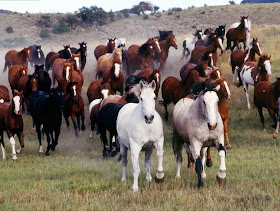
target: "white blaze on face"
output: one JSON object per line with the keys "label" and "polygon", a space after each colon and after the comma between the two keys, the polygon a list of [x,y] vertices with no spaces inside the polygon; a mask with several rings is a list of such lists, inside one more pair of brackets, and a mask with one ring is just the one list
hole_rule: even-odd
{"label": "white blaze on face", "polygon": [[271,74],[271,65],[270,60],[266,60],[264,63],[265,69],[266,70],[268,75],[270,76]]}
{"label": "white blaze on face", "polygon": [[155,42],[157,46],[159,54],[161,51],[161,49],[158,41],[155,41]]}
{"label": "white blaze on face", "polygon": [[248,19],[246,19],[248,18],[244,19],[244,24],[246,29],[248,29]]}
{"label": "white blaze on face", "polygon": [[26,71],[24,69],[23,71],[23,75],[26,75]]}
{"label": "white blaze on face", "polygon": [[41,58],[40,51],[41,50],[37,49],[38,55],[39,60]]}
{"label": "white blaze on face", "polygon": [[158,85],[160,84],[159,75],[157,72],[155,75],[156,76],[156,80]]}
{"label": "white blaze on face", "polygon": [[228,96],[228,99],[231,99],[231,93],[227,82],[225,80],[224,83]]}
{"label": "white blaze on face", "polygon": [[212,67],[213,65],[214,67],[213,60],[212,53],[210,53],[209,56],[211,59],[211,63],[210,61]]}
{"label": "white blaze on face", "polygon": [[217,113],[218,115],[217,107],[218,97],[216,92],[214,91],[207,91],[204,95],[204,100],[206,108],[207,118],[208,116],[208,122],[211,126],[215,126],[217,122]]}
{"label": "white blaze on face", "polygon": [[223,48],[222,39],[220,38],[218,38],[218,40],[221,50],[223,50]]}
{"label": "white blaze on face", "polygon": [[259,51],[260,55],[262,55],[262,52],[258,41],[257,44]]}
{"label": "white blaze on face", "polygon": [[80,68],[79,57],[75,57],[74,60],[75,60],[77,69],[80,70]]}
{"label": "white blaze on face", "polygon": [[116,63],[115,64],[115,69],[114,73],[115,77],[119,78],[117,77],[119,77],[120,69],[120,64]]}
{"label": "white blaze on face", "polygon": [[69,71],[70,67],[68,65],[66,68],[66,80],[69,81],[70,80],[69,77],[70,79],[70,75]]}
{"label": "white blaze on face", "polygon": [[2,99],[0,99],[0,103],[4,103],[4,100]]}
{"label": "white blaze on face", "polygon": [[73,88],[74,96],[78,95],[77,94],[76,89],[76,85],[74,85]]}
{"label": "white blaze on face", "polygon": [[221,74],[219,70],[217,70],[217,73],[219,79],[221,76]]}
{"label": "white blaze on face", "polygon": [[109,94],[109,90],[107,89],[102,89],[101,92],[102,96],[103,94],[103,99],[105,99]]}
{"label": "white blaze on face", "polygon": [[19,96],[15,96],[14,98],[13,96],[13,100],[15,107],[14,112],[16,112],[14,113],[18,115],[20,111],[20,97]]}
{"label": "white blaze on face", "polygon": [[69,52],[71,57],[72,57],[72,53],[69,47],[68,50]]}

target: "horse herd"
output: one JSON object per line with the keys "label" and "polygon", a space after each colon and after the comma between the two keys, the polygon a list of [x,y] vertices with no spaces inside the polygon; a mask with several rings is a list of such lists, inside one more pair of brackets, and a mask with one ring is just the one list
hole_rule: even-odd
{"label": "horse herd", "polygon": [[[270,56],[263,55],[257,38],[253,38],[249,46],[251,23],[248,17],[243,16],[240,21],[232,25],[226,33],[224,24],[215,29],[209,28],[203,32],[197,29],[193,37],[189,37],[183,40],[183,52],[181,60],[185,60],[190,57],[189,61],[179,70],[181,79],[171,76],[167,77],[161,84],[161,74],[164,70],[170,47],[178,48],[175,36],[172,31],[160,31],[160,35],[149,39],[141,45],[132,45],[126,49],[126,40],[122,38],[108,39],[105,45],[98,45],[93,52],[97,61],[95,80],[90,83],[87,92],[91,125],[91,139],[95,128],[103,143],[103,157],[110,155],[115,156],[119,151],[123,169],[121,181],[126,181],[127,152],[130,148],[134,175],[133,191],[138,191],[139,161],[139,154],[141,150],[145,151],[146,180],[151,182],[152,178],[150,171],[152,149],[156,148],[158,160],[158,166],[155,178],[157,184],[164,181],[163,163],[163,149],[164,137],[162,117],[154,110],[161,85],[162,104],[165,109],[165,120],[169,119],[168,104],[174,103],[172,120],[173,126],[173,139],[172,144],[177,163],[176,178],[180,178],[180,168],[183,160],[182,153],[183,146],[187,146],[188,162],[188,167],[194,167],[198,177],[198,187],[204,186],[202,179],[206,177],[204,165],[212,166],[210,147],[213,146],[217,148],[220,161],[220,166],[216,178],[219,185],[224,185],[226,181],[226,167],[225,162],[226,148],[231,149],[228,132],[228,109],[227,100],[231,99],[230,85],[227,79],[222,76],[222,71],[216,66],[219,58],[218,51],[224,53],[223,41],[226,35],[227,43],[226,50],[232,50],[228,61],[232,68],[233,82],[239,86],[243,85],[249,107],[248,83],[254,87],[254,103],[258,109],[263,127],[265,129],[262,107],[267,108],[276,128],[274,135],[276,137],[279,129],[280,105],[278,98],[280,94],[280,78],[274,83],[269,83],[268,78],[271,74]],[[9,91],[5,86],[0,85],[0,131],[3,159],[6,159],[3,133],[6,131],[12,147],[12,159],[15,160],[24,147],[23,122],[21,108],[32,116],[33,125],[36,129],[39,142],[39,153],[43,155],[42,134],[46,134],[48,145],[45,154],[49,156],[50,150],[54,151],[58,141],[63,115],[68,128],[70,116],[73,124],[75,136],[79,136],[79,132],[85,130],[85,111],[84,102],[81,94],[84,81],[83,72],[86,65],[87,49],[87,43],[81,42],[79,48],[72,48],[68,45],[58,52],[49,52],[45,58],[40,46],[33,45],[20,51],[10,50],[5,56],[4,72],[9,67],[8,79],[12,92],[12,98],[10,98]],[[35,69],[33,74],[28,74],[28,60]],[[16,150],[14,135],[19,138],[20,148]],[[244,42],[244,50],[240,49],[240,42]],[[106,130],[110,135],[110,143],[107,139]],[[260,55],[257,62],[254,54]],[[52,70],[52,80],[48,71]],[[235,82],[237,74],[239,82]]]}

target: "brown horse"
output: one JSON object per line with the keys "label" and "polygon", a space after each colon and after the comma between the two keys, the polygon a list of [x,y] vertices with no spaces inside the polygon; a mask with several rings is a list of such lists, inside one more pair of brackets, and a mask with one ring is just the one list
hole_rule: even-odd
{"label": "brown horse", "polygon": [[278,77],[276,82],[272,83],[268,81],[261,81],[256,84],[255,83],[254,96],[254,103],[258,110],[263,128],[265,130],[264,118],[262,109],[263,107],[267,109],[274,123],[274,127],[276,127],[277,119],[276,120],[276,115],[278,115],[279,106],[280,86],[280,77],[279,79]]}
{"label": "brown horse", "polygon": [[216,66],[217,60],[217,48],[219,48],[223,53],[223,47],[221,38],[214,35],[212,44],[206,47],[207,46],[199,46],[195,47],[191,54],[190,64],[191,63],[199,64],[200,58],[204,56],[206,52],[212,52],[213,64],[215,66]]}
{"label": "brown horse", "polygon": [[11,50],[6,53],[5,58],[5,63],[3,71],[4,72],[6,71],[7,67],[9,68],[13,65],[21,65],[28,68],[28,61],[30,61],[30,49],[28,48],[24,48],[23,50],[19,51],[19,52],[15,50]]}
{"label": "brown horse", "polygon": [[118,90],[122,96],[123,95],[124,85],[124,76],[121,70],[120,69],[121,65],[117,63],[115,63],[111,69],[112,70],[107,70],[104,72],[103,79],[104,82],[109,82],[112,90],[115,94]]}
{"label": "brown horse", "polygon": [[72,54],[71,50],[70,45],[63,45],[64,49],[59,51],[58,53],[54,52],[49,52],[46,57],[45,62],[45,67],[46,71],[48,71],[53,68],[52,67],[54,62],[57,58],[68,59],[72,56]]}
{"label": "brown horse", "polygon": [[112,53],[114,51],[115,47],[115,39],[117,38],[112,39],[108,38],[108,42],[106,46],[104,45],[99,45],[95,48],[94,53],[94,54],[96,58],[96,60],[100,59],[98,58],[105,54],[108,53]]}
{"label": "brown horse", "polygon": [[[236,45],[238,47],[240,42],[243,42],[244,44],[244,51],[246,47],[246,38],[247,40],[246,30],[248,30],[248,17],[242,16],[241,18],[240,25],[236,28],[232,28],[227,31],[226,35],[227,41],[227,45],[226,50],[231,49],[232,52]],[[234,43],[232,47],[231,46],[232,41]]]}
{"label": "brown horse", "polygon": [[156,53],[156,59],[160,64],[160,69],[163,70],[165,69],[165,63],[168,57],[169,52],[169,48],[172,46],[176,49],[178,49],[178,47],[176,43],[176,40],[175,35],[171,34],[169,34],[166,40],[163,40],[159,42],[160,49],[161,51],[160,53]]}
{"label": "brown horse", "polygon": [[[85,130],[84,120],[85,118],[84,102],[80,94],[77,90],[77,82],[69,82],[66,88],[66,93],[63,98],[64,111],[63,113],[66,123],[66,124],[69,129],[69,121],[68,119],[70,115],[74,128],[75,132],[75,136],[78,137],[78,129],[81,132],[80,130]],[[82,122],[82,127],[80,124],[80,119]]]}
{"label": "brown horse", "polygon": [[[3,159],[6,159],[5,147],[4,142],[4,131],[6,131],[8,136],[9,137],[12,149],[12,158],[13,160],[17,160],[17,158],[16,153],[20,153],[22,148],[24,148],[24,144],[23,125],[23,121],[22,116],[20,112],[21,104],[21,100],[22,92],[15,91],[13,95],[13,97],[10,103],[0,103],[0,139],[3,157]],[[19,139],[20,144],[21,148],[16,151],[15,147],[15,143],[14,134],[15,136],[16,134]]]}
{"label": "brown horse", "polygon": [[230,57],[229,60],[229,64],[231,65],[232,69],[233,77],[232,79],[233,83],[236,77],[235,74],[235,68],[238,67],[240,68],[244,62],[249,61],[254,61],[256,62],[255,54],[257,54],[260,56],[262,53],[259,43],[258,39],[253,38],[252,42],[252,46],[251,46],[245,51],[237,49],[232,52]]}
{"label": "brown horse", "polygon": [[122,62],[122,49],[120,48],[118,48],[114,50],[112,54],[107,54],[100,56],[97,62],[96,77],[96,79],[102,77],[104,72],[107,70],[111,70],[114,64],[119,63],[117,64],[121,64]]}
{"label": "brown horse", "polygon": [[72,81],[73,81],[73,77],[72,76],[73,72],[74,72],[72,63],[63,62],[65,61],[62,59],[57,59],[54,64],[52,73],[53,83],[53,88],[56,80],[58,83],[58,87],[61,89],[62,93],[65,93],[66,91],[67,84]]}
{"label": "brown horse", "polygon": [[22,76],[26,76],[27,74],[27,67],[24,67],[20,65],[14,65],[9,68],[8,77],[8,79],[12,92],[14,92],[14,89],[19,90],[18,86],[19,80]]}
{"label": "brown horse", "polygon": [[103,80],[95,80],[93,81],[92,81],[88,88],[87,92],[87,96],[90,104],[93,100],[102,98],[102,96],[108,96],[111,92],[112,94],[111,87],[110,83],[102,81]]}
{"label": "brown horse", "polygon": [[181,99],[185,97],[190,93],[190,89],[193,84],[198,81],[203,83],[206,79],[199,76],[199,73],[195,70],[191,70],[185,82],[183,82],[176,78],[172,76],[167,77],[162,84],[162,91],[163,105],[165,109],[165,115],[164,117],[167,122],[168,118],[168,113],[167,106],[172,102],[175,104]]}
{"label": "brown horse", "polygon": [[158,96],[158,94],[160,86],[161,78],[160,69],[152,69],[154,70],[148,69],[144,69],[146,70],[142,70],[137,76],[144,77],[146,79],[147,83],[151,83],[154,80],[156,83],[156,88],[154,92],[155,92],[157,98]]}
{"label": "brown horse", "polygon": [[9,91],[7,87],[3,85],[0,85],[0,103],[9,102],[10,102],[10,98]]}

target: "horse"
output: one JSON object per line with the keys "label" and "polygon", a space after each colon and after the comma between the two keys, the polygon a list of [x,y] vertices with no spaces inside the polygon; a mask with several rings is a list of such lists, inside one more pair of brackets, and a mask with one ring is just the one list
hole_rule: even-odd
{"label": "horse", "polygon": [[260,81],[268,81],[268,77],[271,75],[271,65],[270,60],[271,56],[263,55],[262,54],[259,59],[258,63],[253,61],[248,61],[244,63],[243,64],[239,70],[241,71],[238,74],[240,80],[239,85],[240,88],[242,82],[242,84],[246,95],[248,109],[251,109],[250,103],[249,101],[248,84],[253,86]]}
{"label": "horse", "polygon": [[185,97],[190,93],[190,89],[193,84],[197,81],[201,82],[205,81],[205,78],[200,77],[198,72],[195,70],[191,70],[186,80],[183,82],[176,78],[172,76],[167,77],[162,84],[162,96],[163,100],[162,105],[164,106],[165,110],[165,115],[164,117],[167,122],[168,118],[168,113],[167,106],[172,102],[175,104],[181,99]]}
{"label": "horse", "polygon": [[[231,28],[227,31],[226,35],[227,41],[227,45],[226,50],[231,49],[232,52],[234,48],[236,46],[238,47],[240,42],[243,42],[244,46],[244,50],[246,49],[246,45],[247,35],[246,31],[248,30],[248,17],[242,16],[241,19],[239,26],[235,28]],[[231,44],[233,41],[233,46],[231,46]]]}
{"label": "horse", "polygon": [[0,103],[9,102],[10,102],[10,98],[9,91],[7,87],[3,85],[0,85]]}
{"label": "horse", "polygon": [[25,109],[24,104],[25,102],[26,108],[28,108],[30,97],[32,93],[33,92],[38,90],[39,86],[38,80],[36,76],[37,75],[31,74],[33,75],[25,75],[20,78],[18,84],[18,91],[23,91],[22,101],[23,99],[22,106],[22,110],[24,113]]}
{"label": "horse", "polygon": [[[261,81],[255,84],[254,93],[254,104],[258,109],[258,111],[263,128],[265,131],[265,128],[263,112],[262,107],[266,108],[274,123],[275,128],[277,124],[277,120],[276,116],[278,116],[279,112],[279,102],[278,102],[280,94],[280,78],[277,78],[276,82],[272,83],[268,81]],[[278,130],[276,130],[276,134],[278,134]]]}
{"label": "horse", "polygon": [[33,122],[36,127],[36,130],[39,143],[39,154],[42,155],[43,153],[43,148],[41,140],[41,125],[43,128],[43,130],[46,135],[48,144],[46,149],[45,155],[50,155],[50,149],[55,152],[55,148],[58,143],[58,139],[60,134],[60,130],[62,121],[63,101],[62,94],[60,88],[52,88],[49,93],[42,91],[34,91],[32,94],[30,99],[29,110],[32,116]]}
{"label": "horse", "polygon": [[115,63],[116,64],[121,64],[122,62],[122,49],[118,48],[114,50],[112,54],[107,54],[100,56],[97,62],[96,77],[96,79],[102,77],[104,72],[107,70],[111,70]]}
{"label": "horse", "polygon": [[145,150],[145,165],[147,174],[146,179],[149,183],[152,179],[150,172],[150,167],[151,163],[150,158],[153,146],[157,150],[158,166],[155,177],[155,181],[159,183],[163,182],[164,178],[163,165],[162,167],[163,155],[163,148],[164,136],[162,119],[155,109],[156,98],[154,92],[156,85],[155,81],[154,81],[146,86],[143,82],[139,82],[140,96],[140,100],[138,104],[133,103],[129,103],[123,106],[120,110],[117,119],[117,127],[118,139],[120,146],[120,152],[122,159],[123,172],[121,181],[126,182],[127,151],[127,149],[131,149],[131,154],[133,169],[134,182],[132,187],[134,192],[138,191],[138,177],[140,172],[139,161],[139,154],[141,150]]}
{"label": "horse", "polygon": [[45,60],[45,57],[43,52],[41,48],[41,46],[35,45],[31,45],[33,46],[29,46],[30,52],[30,64],[33,68],[34,65],[39,65],[44,64]]}
{"label": "horse", "polygon": [[[249,46],[250,39],[251,27],[251,22],[249,18],[247,22],[248,24],[248,28],[246,28],[246,46]],[[230,26],[229,29],[236,28],[240,25],[240,22],[236,22]],[[238,48],[241,48],[241,43],[240,43]]]}
{"label": "horse", "polygon": [[114,51],[115,47],[115,42],[116,38],[112,39],[108,38],[108,43],[105,47],[105,45],[99,45],[95,48],[94,53],[96,60],[100,59],[98,58],[105,54],[108,53],[112,53]]}
{"label": "horse", "polygon": [[225,30],[225,28],[226,24],[224,25],[219,25],[219,27],[215,29],[215,33],[216,35],[221,37],[222,41],[222,44],[224,42]]}
{"label": "horse", "polygon": [[160,64],[160,69],[163,70],[165,69],[165,64],[168,57],[169,51],[169,49],[171,46],[175,48],[176,49],[178,49],[178,47],[176,43],[176,40],[175,35],[171,34],[170,33],[166,39],[159,42],[160,49],[161,49],[160,53],[156,53],[156,62],[157,60]]}
{"label": "horse", "polygon": [[47,71],[45,71],[44,66],[45,65],[35,65],[34,75],[35,75],[38,81],[38,90],[41,91],[49,92],[50,91],[51,83],[51,79]]}
{"label": "horse", "polygon": [[[207,46],[211,45],[213,41],[215,36],[216,36],[215,31],[216,30],[208,28],[209,31],[207,32],[208,34],[203,36],[203,39],[201,39],[195,42],[195,47],[200,46]],[[205,32],[204,33],[205,35]]]}
{"label": "horse", "polygon": [[120,64],[116,63],[115,63],[111,70],[106,70],[104,73],[103,78],[104,82],[109,82],[111,86],[111,89],[115,94],[118,90],[122,96],[123,95],[124,83],[124,76],[121,70],[120,69]]}
{"label": "horse", "polygon": [[49,52],[46,57],[45,60],[45,68],[47,72],[52,68],[54,61],[58,58],[67,59],[71,58],[72,54],[71,50],[70,45],[63,45],[64,49],[59,51],[58,53],[54,52]]}
{"label": "horse", "polygon": [[220,161],[220,167],[216,177],[217,181],[220,185],[225,185],[226,179],[226,172],[225,159],[226,151],[224,147],[224,133],[222,119],[218,111],[218,101],[219,99],[217,93],[221,85],[215,87],[212,85],[203,83],[202,90],[196,99],[185,98],[180,100],[174,107],[173,112],[173,138],[172,145],[175,156],[176,156],[177,166],[176,178],[180,178],[180,170],[183,158],[182,155],[182,151],[184,143],[187,145],[187,150],[188,154],[191,154],[195,162],[195,168],[198,178],[198,188],[203,186],[202,178],[206,178],[205,168],[204,168],[206,148],[214,145],[218,150]]}
{"label": "horse", "polygon": [[194,33],[193,37],[188,37],[183,40],[183,44],[182,45],[183,49],[182,56],[180,60],[181,62],[183,59],[187,59],[187,58],[191,53],[195,47],[195,44],[197,41],[202,39],[202,29],[198,30],[196,30],[195,35]]}
{"label": "horse", "polygon": [[219,48],[223,53],[223,47],[221,38],[214,35],[213,38],[212,44],[206,47],[207,46],[199,46],[195,47],[191,54],[191,58],[189,62],[192,63],[198,64],[199,60],[199,58],[203,56],[206,52],[211,51],[212,51],[213,65],[216,66],[217,60],[217,48]]}
{"label": "horse", "polygon": [[12,91],[13,93],[16,88],[16,90],[20,89],[18,87],[19,80],[22,76],[26,76],[27,74],[27,67],[24,67],[20,65],[14,65],[9,68],[8,76],[8,80]]}
{"label": "horse", "polygon": [[235,70],[236,66],[240,68],[244,62],[249,61],[254,61],[256,62],[255,54],[257,53],[260,56],[262,53],[259,43],[258,39],[253,38],[251,47],[250,45],[249,48],[250,49],[245,50],[245,51],[237,49],[232,52],[229,58],[229,64],[230,64],[232,68],[232,71],[233,77],[232,79],[233,83],[236,77],[236,73]]}
{"label": "horse", "polygon": [[168,36],[173,34],[173,31],[171,30],[159,30],[159,36],[153,37],[157,39],[158,39],[159,42],[167,39]]}
{"label": "horse", "polygon": [[89,103],[91,103],[93,100],[102,98],[102,96],[107,96],[112,93],[111,87],[110,83],[102,81],[103,80],[96,80],[92,81],[88,88],[87,93],[87,95]]}
{"label": "horse", "polygon": [[[79,130],[81,134],[81,130],[84,131],[85,129],[84,121],[85,117],[84,103],[80,93],[77,90],[77,82],[69,82],[66,88],[66,94],[64,94],[63,98],[64,112],[64,116],[66,123],[66,124],[69,129],[69,121],[68,119],[70,115],[74,128],[75,132],[75,136],[78,137],[78,130]],[[80,117],[81,119],[82,125],[80,125]],[[76,124],[76,120],[77,118],[77,122]]]}
{"label": "horse", "polygon": [[276,139],[279,133],[280,121],[280,98],[278,98],[278,112],[277,123],[275,131],[273,134],[273,138]]}
{"label": "horse", "polygon": [[144,77],[139,76],[135,75],[132,75],[128,77],[127,78],[125,82],[125,92],[129,91],[134,85],[139,84],[140,81],[146,82],[146,78]]}
{"label": "horse", "polygon": [[[4,139],[4,131],[6,131],[11,144],[12,150],[12,160],[17,160],[17,158],[16,154],[21,152],[22,148],[24,148],[23,122],[22,116],[20,111],[21,107],[21,100],[22,92],[14,91],[13,96],[11,100],[11,102],[4,102],[0,101],[0,139],[2,152],[3,160],[7,159],[6,158]],[[16,134],[19,139],[20,147],[16,152],[15,145],[15,141],[14,136]]]}
{"label": "horse", "polygon": [[6,53],[5,58],[5,63],[3,71],[4,72],[6,71],[7,67],[9,68],[13,65],[21,65],[28,68],[28,61],[30,61],[30,49],[27,47],[20,51],[19,52],[15,50],[11,50]]}
{"label": "horse", "polygon": [[72,47],[70,48],[71,52],[76,54],[80,53],[81,59],[81,71],[83,71],[85,67],[86,63],[87,51],[87,43],[83,42],[78,44],[80,45],[80,48],[78,49]]}
{"label": "horse", "polygon": [[158,96],[158,94],[160,86],[161,78],[160,69],[152,69],[154,70],[148,69],[144,69],[146,70],[141,70],[139,74],[136,76],[144,77],[146,82],[149,83],[151,83],[154,79],[156,83],[156,87],[155,92],[157,98]]}

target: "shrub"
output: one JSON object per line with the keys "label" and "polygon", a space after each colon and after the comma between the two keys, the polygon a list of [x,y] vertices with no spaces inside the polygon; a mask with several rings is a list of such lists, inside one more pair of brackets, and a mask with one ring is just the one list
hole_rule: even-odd
{"label": "shrub", "polygon": [[69,27],[66,25],[65,20],[66,19],[62,18],[60,20],[59,18],[58,24],[54,26],[53,31],[54,34],[61,34],[67,32],[69,32]]}
{"label": "shrub", "polygon": [[196,28],[198,27],[195,25],[194,24],[191,28],[195,29]]}
{"label": "shrub", "polygon": [[42,38],[46,38],[50,37],[50,33],[49,35],[50,31],[48,29],[44,28],[43,30],[42,28],[39,36]]}
{"label": "shrub", "polygon": [[126,18],[130,17],[129,16],[129,13],[125,13],[124,16]]}
{"label": "shrub", "polygon": [[40,27],[48,28],[52,27],[52,22],[50,16],[46,15],[41,15],[40,19],[37,21],[37,25]]}
{"label": "shrub", "polygon": [[176,17],[179,21],[180,18],[180,15],[176,15]]}
{"label": "shrub", "polygon": [[67,14],[65,21],[69,26],[69,27],[73,29],[77,27],[76,26],[79,22],[79,21],[76,15],[69,14],[68,16]]}
{"label": "shrub", "polygon": [[167,15],[173,15],[173,12],[171,11],[169,11]]}
{"label": "shrub", "polygon": [[199,14],[205,14],[207,12],[203,11]]}
{"label": "shrub", "polygon": [[143,18],[144,19],[149,19],[149,16],[148,15],[144,15]]}
{"label": "shrub", "polygon": [[99,26],[106,24],[108,19],[108,14],[101,8],[96,7],[98,6],[91,6],[90,8],[84,7],[80,8],[78,12],[77,11],[77,16],[82,19],[82,20],[87,26],[91,26],[95,23],[98,27]]}
{"label": "shrub", "polygon": [[9,33],[13,33],[14,31],[12,26],[8,26],[6,29],[6,32]]}
{"label": "shrub", "polygon": [[114,22],[115,20],[115,15],[112,11],[112,9],[109,13],[108,11],[108,15],[110,22]]}

